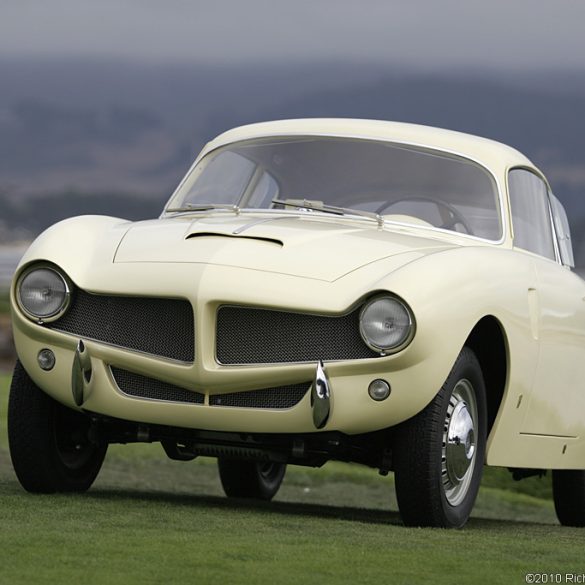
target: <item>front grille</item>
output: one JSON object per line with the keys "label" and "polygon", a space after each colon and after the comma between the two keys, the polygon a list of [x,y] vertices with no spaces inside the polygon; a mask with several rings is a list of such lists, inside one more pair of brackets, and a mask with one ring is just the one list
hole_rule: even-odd
{"label": "front grille", "polygon": [[112,366],[111,371],[118,388],[125,394],[135,397],[161,401],[179,402],[197,404],[204,404],[204,395],[193,391],[186,390],[168,383],[160,381],[137,374],[118,368]]}
{"label": "front grille", "polygon": [[342,360],[371,358],[380,355],[365,345],[359,332],[359,309],[341,317],[335,317],[287,312],[265,309],[230,306],[222,306],[217,312],[217,334],[216,351],[218,361],[222,364],[258,364]]}
{"label": "front grille", "polygon": [[211,406],[250,408],[281,409],[291,408],[299,403],[306,394],[310,387],[310,381],[300,384],[243,392],[239,392],[217,395],[211,395],[209,402]]}
{"label": "front grille", "polygon": [[50,328],[75,335],[81,338],[95,340],[125,348],[163,357],[186,362],[193,362],[195,346],[194,335],[194,318],[191,304],[185,300],[155,298],[111,296],[90,294],[78,289],[74,293],[71,305],[67,313],[59,319],[46,325]]}

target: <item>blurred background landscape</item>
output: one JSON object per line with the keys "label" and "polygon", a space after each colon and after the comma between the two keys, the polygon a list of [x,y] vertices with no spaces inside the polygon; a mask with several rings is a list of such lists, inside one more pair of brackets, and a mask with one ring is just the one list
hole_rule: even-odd
{"label": "blurred background landscape", "polygon": [[202,146],[215,135],[236,125],[271,119],[330,116],[371,118],[421,123],[473,133],[508,143],[528,155],[547,175],[557,196],[564,202],[571,220],[577,264],[585,266],[585,76],[577,71],[485,72],[453,71],[438,73],[402,70],[382,64],[301,63],[206,66],[201,64],[151,65],[97,60],[0,58],[0,262],[0,283],[5,285],[23,245],[48,226],[68,216],[90,213],[113,215],[130,219],[154,218]]}

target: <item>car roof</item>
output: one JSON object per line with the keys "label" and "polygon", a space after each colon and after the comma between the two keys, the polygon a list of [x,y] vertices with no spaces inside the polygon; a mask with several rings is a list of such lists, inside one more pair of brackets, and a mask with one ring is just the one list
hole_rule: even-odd
{"label": "car roof", "polygon": [[514,166],[524,166],[535,168],[533,163],[525,156],[515,149],[496,141],[460,132],[416,124],[386,121],[343,118],[308,118],[265,122],[241,126],[225,132],[207,144],[203,150],[201,156],[214,149],[237,141],[274,136],[320,136],[347,137],[386,141],[441,150],[469,158],[484,165],[497,175]]}

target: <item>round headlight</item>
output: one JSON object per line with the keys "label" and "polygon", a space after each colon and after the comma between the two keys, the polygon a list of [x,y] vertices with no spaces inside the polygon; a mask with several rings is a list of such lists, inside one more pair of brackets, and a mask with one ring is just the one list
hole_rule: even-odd
{"label": "round headlight", "polygon": [[17,289],[17,298],[22,309],[30,317],[40,320],[46,320],[59,317],[66,309],[69,303],[70,290],[65,277],[51,267],[40,267],[26,271],[20,279]]}
{"label": "round headlight", "polygon": [[364,341],[371,349],[384,353],[397,351],[405,347],[411,340],[414,334],[414,320],[410,311],[404,303],[395,297],[384,296],[372,299],[364,305],[360,315],[360,332]]}

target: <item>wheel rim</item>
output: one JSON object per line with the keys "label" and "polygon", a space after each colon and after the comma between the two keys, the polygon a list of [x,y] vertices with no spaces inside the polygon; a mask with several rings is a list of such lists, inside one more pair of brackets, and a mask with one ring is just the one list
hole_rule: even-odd
{"label": "wheel rim", "polygon": [[72,471],[76,471],[81,469],[90,462],[94,455],[96,450],[92,444],[70,433],[55,432],[55,441],[57,449],[57,454],[62,464],[68,469]]}
{"label": "wheel rim", "polygon": [[89,424],[76,413],[65,411],[62,407],[56,409],[55,416],[53,423],[53,433],[57,456],[64,467],[73,472],[83,469],[92,459],[96,452],[96,446],[89,441],[87,436]]}
{"label": "wheel rim", "polygon": [[442,449],[442,479],[445,496],[449,504],[456,506],[463,501],[468,492],[476,463],[477,445],[477,427],[478,423],[477,404],[472,384],[466,379],[461,379],[455,386],[451,395],[444,426]]}

